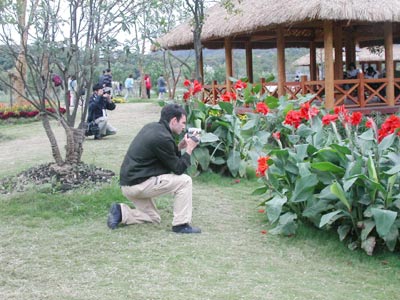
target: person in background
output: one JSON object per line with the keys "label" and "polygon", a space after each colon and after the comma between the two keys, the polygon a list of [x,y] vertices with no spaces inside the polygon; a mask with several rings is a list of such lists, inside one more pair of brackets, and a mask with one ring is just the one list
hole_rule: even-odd
{"label": "person in background", "polygon": [[104,77],[103,76],[102,86],[106,88],[110,88],[109,89],[112,96],[112,73],[110,69],[106,69]]}
{"label": "person in background", "polygon": [[345,74],[346,79],[356,79],[359,72],[358,68],[357,70],[355,65],[352,61],[352,63],[350,63],[348,68]]}
{"label": "person in background", "polygon": [[94,136],[94,139],[98,140],[105,136],[110,135],[116,134],[116,129],[110,125],[108,121],[107,114],[106,110],[114,110],[116,106],[112,101],[111,95],[109,89],[110,88],[103,88],[100,84],[96,84],[93,88],[93,94],[90,99],[89,102],[88,117],[87,121],[89,124],[92,120],[98,125],[99,129],[99,134]]}
{"label": "person in background", "polygon": [[134,85],[133,74],[130,74],[126,79],[124,84],[125,86],[126,91],[125,94],[125,100],[126,102],[130,94],[133,98],[133,89]]}
{"label": "person in background", "polygon": [[371,66],[369,66],[366,70],[365,74],[365,78],[370,79],[375,79],[379,78],[379,72],[378,72]]}
{"label": "person in background", "polygon": [[74,107],[77,102],[77,96],[80,96],[78,95],[77,94],[77,82],[76,77],[75,75],[71,75],[68,81],[68,87],[70,103],[70,107]]}
{"label": "person in background", "polygon": [[158,99],[160,100],[164,98],[164,94],[166,93],[166,82],[163,76],[163,74],[161,74],[157,80],[158,92],[159,92]]}
{"label": "person in background", "polygon": [[177,146],[174,138],[186,128],[186,110],[178,104],[169,104],[163,107],[159,122],[148,123],[138,133],[130,145],[123,161],[120,171],[120,182],[122,194],[134,204],[135,210],[123,203],[113,203],[108,214],[107,224],[110,229],[116,229],[119,224],[131,225],[147,222],[160,223],[161,218],[154,202],[153,198],[165,194],[174,194],[172,231],[176,233],[201,233],[200,228],[190,226],[192,218],[192,178],[184,173],[190,165],[190,157],[193,151],[197,147],[199,140],[186,134]]}
{"label": "person in background", "polygon": [[149,75],[147,74],[146,73],[144,77],[146,92],[148,99],[150,99],[150,93],[152,85],[151,83],[151,79]]}

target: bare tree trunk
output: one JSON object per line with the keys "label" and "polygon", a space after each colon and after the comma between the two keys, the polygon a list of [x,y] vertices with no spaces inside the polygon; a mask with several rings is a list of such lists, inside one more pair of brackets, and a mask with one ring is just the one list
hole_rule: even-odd
{"label": "bare tree trunk", "polygon": [[56,164],[60,166],[64,164],[64,162],[62,159],[61,155],[54,132],[52,131],[49,119],[47,115],[48,114],[43,114],[41,120],[42,118],[42,123],[46,133],[51,145],[52,154],[54,159],[55,159]]}
{"label": "bare tree trunk", "polygon": [[66,145],[66,153],[65,164],[76,164],[80,163],[83,151],[83,142],[85,138],[83,129],[75,128],[70,127],[67,122],[62,118],[60,121],[66,133],[67,140]]}

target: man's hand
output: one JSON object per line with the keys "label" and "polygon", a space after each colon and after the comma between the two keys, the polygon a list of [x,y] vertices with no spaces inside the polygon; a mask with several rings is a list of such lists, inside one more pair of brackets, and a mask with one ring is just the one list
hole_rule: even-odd
{"label": "man's hand", "polygon": [[186,149],[186,151],[190,156],[192,152],[195,148],[196,148],[199,143],[199,134],[193,136],[197,138],[197,141],[196,141],[187,135],[189,134],[185,134],[184,137],[178,145],[178,149],[180,150],[182,149]]}

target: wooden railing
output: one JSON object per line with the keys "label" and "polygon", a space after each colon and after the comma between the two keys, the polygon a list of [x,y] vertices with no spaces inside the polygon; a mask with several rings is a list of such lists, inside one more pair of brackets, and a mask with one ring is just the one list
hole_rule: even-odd
{"label": "wooden railing", "polygon": [[[372,79],[365,79],[362,73],[357,79],[350,79],[334,80],[334,106],[344,105],[348,107],[361,108],[371,106],[389,106],[390,104],[386,97],[386,88],[388,85],[388,78]],[[317,81],[308,81],[306,76],[302,76],[301,82],[286,82],[284,86],[285,92],[289,99],[298,99],[299,95],[313,94],[312,102],[321,102],[325,101],[325,82],[321,80]],[[212,85],[205,85],[203,101],[206,103],[214,104],[218,102],[221,95],[228,91],[225,84],[218,84],[215,80]],[[271,96],[278,97],[278,82],[267,82],[262,78],[260,81],[262,88],[262,93],[266,93]],[[395,78],[394,82],[395,92],[395,104],[400,105],[400,78]]]}

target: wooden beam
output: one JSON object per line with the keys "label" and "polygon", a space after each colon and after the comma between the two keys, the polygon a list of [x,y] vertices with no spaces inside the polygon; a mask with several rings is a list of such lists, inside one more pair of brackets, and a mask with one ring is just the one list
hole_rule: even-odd
{"label": "wooden beam", "polygon": [[311,81],[317,80],[318,76],[317,75],[317,65],[316,50],[316,46],[315,42],[311,42],[310,45],[310,77]]}
{"label": "wooden beam", "polygon": [[285,42],[283,30],[282,26],[278,26],[277,31],[277,56],[278,64],[277,62],[278,70],[278,95],[279,97],[284,95],[285,93],[285,88],[284,88],[286,80],[285,69]]}
{"label": "wooden beam", "polygon": [[335,23],[334,38],[335,57],[334,70],[334,75],[335,79],[343,79],[343,58],[342,49],[343,45],[342,40],[342,30],[341,23],[339,22],[338,21],[336,25]]}
{"label": "wooden beam", "polygon": [[387,21],[384,25],[385,50],[385,57],[386,77],[388,80],[388,84],[386,90],[386,97],[390,106],[394,106],[395,105],[394,82],[394,74],[393,51],[393,32],[392,23],[388,22]]}
{"label": "wooden beam", "polygon": [[226,82],[227,92],[231,92],[232,87],[231,89],[232,84],[229,78],[233,76],[233,68],[232,49],[232,40],[229,38],[225,38],[224,42],[225,46],[225,54],[226,74]]}
{"label": "wooden beam", "polygon": [[335,99],[334,98],[334,77],[333,54],[333,28],[332,21],[325,20],[324,23],[324,40],[325,62],[325,106],[328,110],[334,108]]}
{"label": "wooden beam", "polygon": [[250,83],[254,83],[253,72],[253,64],[252,49],[252,45],[249,41],[247,44],[246,42],[246,72],[248,80]]}
{"label": "wooden beam", "polygon": [[201,78],[202,85],[204,85],[204,64],[203,53],[203,49],[201,49],[200,53],[199,70]]}

